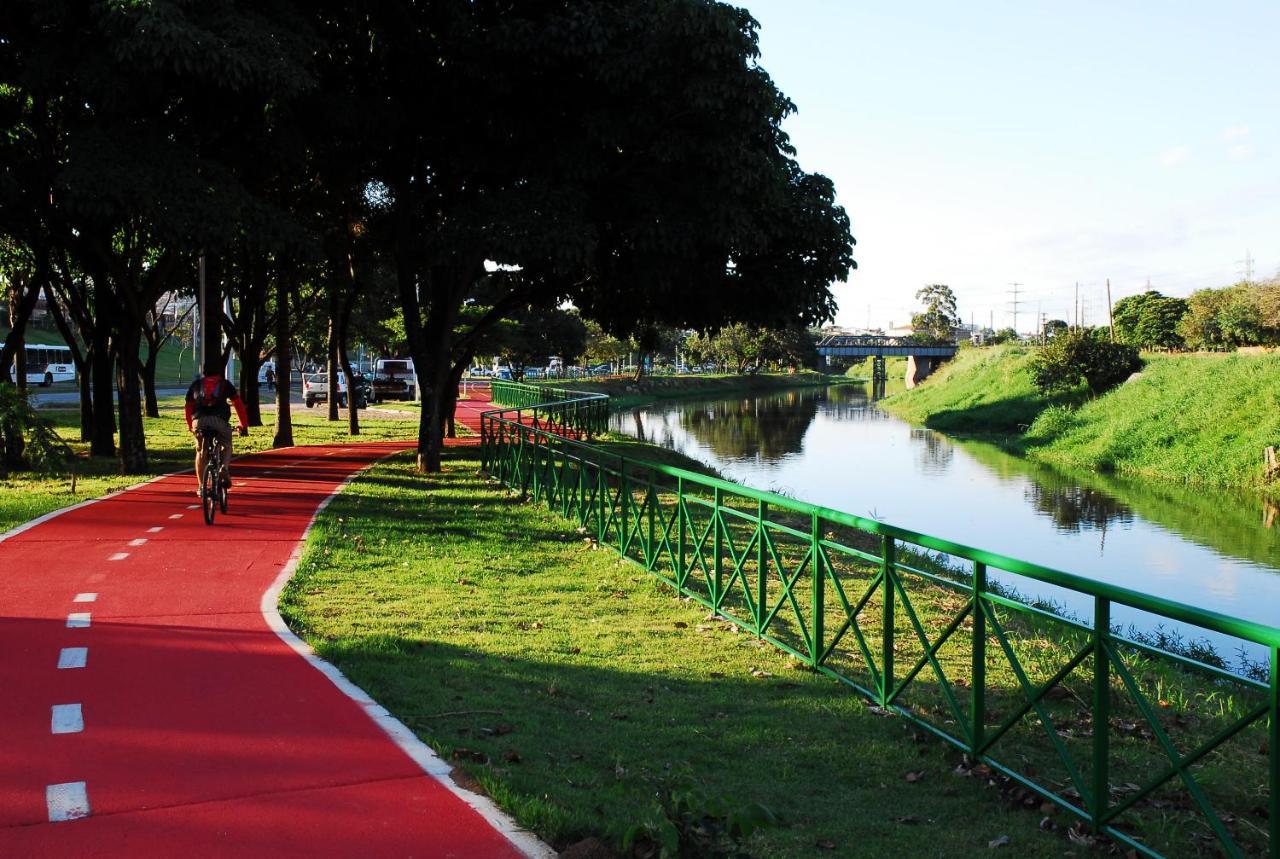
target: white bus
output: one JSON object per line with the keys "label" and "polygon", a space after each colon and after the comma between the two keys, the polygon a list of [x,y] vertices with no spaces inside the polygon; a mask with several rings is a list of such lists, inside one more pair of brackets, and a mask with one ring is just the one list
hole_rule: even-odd
{"label": "white bus", "polygon": [[25,350],[26,378],[27,384],[48,386],[57,381],[72,381],[77,377],[71,351],[68,347],[52,345],[26,345]]}

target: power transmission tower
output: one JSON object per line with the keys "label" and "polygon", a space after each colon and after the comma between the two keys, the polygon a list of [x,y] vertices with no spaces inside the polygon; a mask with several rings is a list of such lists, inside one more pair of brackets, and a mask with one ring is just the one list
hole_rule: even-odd
{"label": "power transmission tower", "polygon": [[1009,284],[1012,288],[1011,293],[1013,297],[1011,302],[1012,308],[1013,323],[1012,327],[1016,334],[1017,331],[1017,323],[1018,307],[1022,303],[1019,299],[1020,287],[1024,284],[1017,282]]}
{"label": "power transmission tower", "polygon": [[1254,260],[1251,255],[1251,253],[1247,248],[1245,259],[1236,261],[1237,265],[1243,265],[1243,281],[1247,283],[1253,281],[1253,270]]}

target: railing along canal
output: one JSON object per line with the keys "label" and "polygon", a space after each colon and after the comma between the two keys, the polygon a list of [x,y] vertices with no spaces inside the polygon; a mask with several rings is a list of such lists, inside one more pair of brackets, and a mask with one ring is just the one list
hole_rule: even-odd
{"label": "railing along canal", "polygon": [[[482,456],[489,475],[576,522],[597,540],[733,623],[859,692],[879,711],[896,713],[967,753],[967,772],[1003,776],[1031,807],[1046,801],[1144,855],[1280,856],[1280,630],[1003,556],[686,470],[620,456],[588,443],[607,426],[607,396],[516,383],[494,382],[494,410],[482,415]],[[1112,605],[1127,606],[1184,626],[1233,637],[1264,648],[1269,657],[1243,676],[1200,648],[1168,646],[1164,636],[1123,635],[1111,622]],[[1088,596],[1094,604],[1092,623],[1047,610],[1013,589],[1023,581],[1047,584]]]}

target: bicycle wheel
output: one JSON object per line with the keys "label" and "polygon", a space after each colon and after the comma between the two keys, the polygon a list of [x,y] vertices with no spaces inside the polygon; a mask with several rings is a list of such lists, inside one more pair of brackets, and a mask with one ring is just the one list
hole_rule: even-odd
{"label": "bicycle wheel", "polygon": [[222,474],[221,464],[222,458],[225,454],[220,452],[219,458],[219,472],[220,478],[218,482],[218,502],[221,513],[225,514],[227,511],[230,483],[229,478],[221,480]]}
{"label": "bicycle wheel", "polygon": [[215,507],[217,503],[219,489],[218,484],[219,480],[216,456],[210,456],[205,466],[201,482],[201,497],[203,516],[207,525],[212,525],[215,517]]}

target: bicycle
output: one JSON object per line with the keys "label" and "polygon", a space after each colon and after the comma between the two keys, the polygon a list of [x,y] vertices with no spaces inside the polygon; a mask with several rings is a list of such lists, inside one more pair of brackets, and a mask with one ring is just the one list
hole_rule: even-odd
{"label": "bicycle", "polygon": [[200,435],[202,448],[205,452],[204,467],[200,482],[200,495],[204,520],[207,525],[212,525],[217,511],[226,514],[228,504],[229,481],[223,479],[225,448],[215,432],[210,427],[203,427]]}

